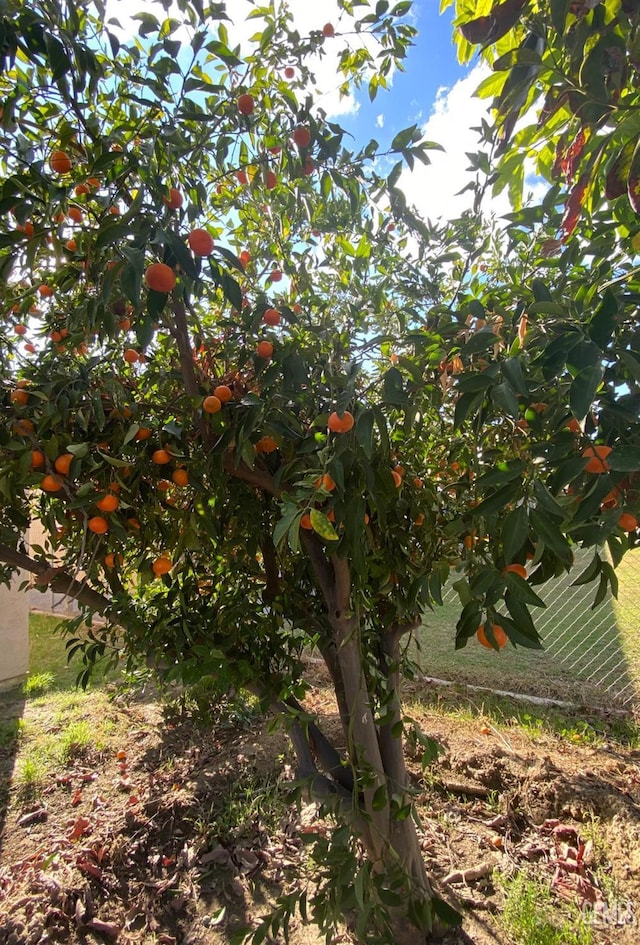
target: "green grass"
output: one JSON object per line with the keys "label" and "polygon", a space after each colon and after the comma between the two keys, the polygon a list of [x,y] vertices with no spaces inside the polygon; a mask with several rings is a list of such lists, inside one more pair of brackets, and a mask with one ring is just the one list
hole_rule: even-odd
{"label": "green grass", "polygon": [[[75,689],[78,675],[84,667],[80,659],[73,659],[69,664],[67,660],[66,637],[59,628],[61,622],[60,618],[52,615],[37,613],[31,613],[29,621],[29,675],[23,687],[24,694],[29,697],[38,696],[50,691],[61,691]],[[98,666],[90,686],[94,688],[119,679],[121,675],[118,670],[110,669],[106,673]]]}
{"label": "green grass", "polygon": [[481,647],[474,638],[461,650],[454,650],[455,627],[461,608],[456,598],[426,615],[417,637],[417,661],[425,675],[492,688],[533,694],[571,701],[601,701],[607,686],[613,684],[616,693],[626,687],[627,694],[640,694],[640,640],[637,633],[640,610],[637,575],[640,569],[640,549],[628,554],[619,568],[620,592],[618,601],[607,599],[599,608],[591,609],[596,586],[570,587],[582,569],[579,565],[572,573],[536,590],[547,603],[547,609],[533,608],[533,616],[543,639],[545,650],[539,651],[507,646],[500,653]]}
{"label": "green grass", "polygon": [[501,880],[505,893],[505,903],[501,918],[501,922],[508,933],[518,945],[591,945],[594,941],[593,928],[575,907],[571,918],[565,918],[555,906],[548,888],[542,883],[529,879],[520,872],[511,880]]}

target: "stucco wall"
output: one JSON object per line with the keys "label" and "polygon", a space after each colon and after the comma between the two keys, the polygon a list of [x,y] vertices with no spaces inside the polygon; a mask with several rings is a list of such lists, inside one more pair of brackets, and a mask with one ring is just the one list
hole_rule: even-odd
{"label": "stucco wall", "polygon": [[19,575],[14,578],[11,588],[0,586],[0,687],[5,687],[21,681],[28,672],[29,666],[29,638],[28,634],[29,602],[28,594],[19,592],[18,588],[25,579],[26,575]]}

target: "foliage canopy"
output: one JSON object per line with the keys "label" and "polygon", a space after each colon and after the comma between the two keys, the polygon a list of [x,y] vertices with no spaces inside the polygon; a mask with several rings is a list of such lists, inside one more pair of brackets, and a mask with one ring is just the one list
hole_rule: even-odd
{"label": "foliage canopy", "polygon": [[[73,638],[88,671],[107,652],[150,661],[167,676],[250,688],[286,718],[305,789],[350,823],[354,835],[338,831],[336,843],[356,885],[330,883],[312,902],[316,921],[329,930],[336,914],[357,904],[359,937],[381,935],[408,942],[452,911],[431,892],[417,841],[401,742],[408,721],[399,702],[398,678],[408,636],[452,579],[462,602],[454,645],[462,648],[484,625],[487,642],[498,647],[497,625],[513,645],[539,647],[532,611],[543,605],[534,587],[571,567],[578,546],[595,550],[580,583],[598,582],[596,601],[617,585],[613,566],[629,546],[638,507],[640,342],[637,329],[636,11],[622,4],[457,3],[463,58],[479,43],[495,71],[480,92],[496,96],[497,130],[484,123],[481,150],[471,158],[478,206],[487,187],[508,188],[516,206],[499,232],[477,212],[439,224],[421,221],[397,185],[403,165],[429,161],[430,144],[414,125],[398,134],[384,152],[376,141],[350,151],[344,131],[312,100],[312,58],[338,42],[341,82],[378,92],[410,46],[409,4],[341,4],[344,21],[301,37],[280,4],[253,9],[256,33],[243,47],[234,45],[224,4],[177,3],[180,19],[142,11],[130,39],[104,21],[101,4],[8,2],[2,12],[0,255],[3,412],[0,428],[0,557],[9,573],[20,566],[107,618],[107,626]],[[332,745],[305,707],[304,658],[311,646],[320,650],[335,688],[346,748]],[[521,205],[526,157],[552,182],[541,206]],[[37,516],[46,531],[45,547],[26,547],[23,533]],[[518,120],[539,97],[545,104],[536,125],[520,127]]]}

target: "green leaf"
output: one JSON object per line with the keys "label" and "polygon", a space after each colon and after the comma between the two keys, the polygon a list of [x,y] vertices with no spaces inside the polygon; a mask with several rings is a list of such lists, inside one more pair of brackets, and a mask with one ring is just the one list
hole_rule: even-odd
{"label": "green leaf", "polygon": [[480,516],[491,515],[502,510],[520,494],[522,490],[522,486],[520,482],[516,481],[508,484],[486,498],[476,506],[471,509],[473,516]]}
{"label": "green leaf", "polygon": [[340,538],[335,531],[332,524],[329,520],[323,513],[313,507],[310,511],[311,524],[314,531],[325,540],[330,541],[336,541]]}
{"label": "green leaf", "polygon": [[491,398],[495,405],[499,408],[506,414],[514,418],[518,418],[519,414],[519,407],[517,399],[509,384],[505,383],[501,383],[494,386],[491,390]]}
{"label": "green leaf", "polygon": [[578,586],[590,583],[600,574],[602,567],[602,563],[598,554],[595,554],[591,562],[572,583],[571,586]]}
{"label": "green leaf", "polygon": [[524,578],[517,574],[510,572],[504,574],[505,582],[511,594],[515,598],[523,603],[538,607],[545,608],[546,604],[533,590]]}
{"label": "green leaf", "polygon": [[589,337],[602,349],[606,348],[615,330],[619,313],[619,308],[617,299],[611,290],[607,289],[599,306],[590,321],[588,327]]}
{"label": "green leaf", "polygon": [[408,403],[408,398],[404,388],[403,378],[401,372],[396,368],[392,366],[385,374],[383,380],[383,393],[382,398],[384,404],[403,406]]}
{"label": "green leaf", "polygon": [[579,420],[583,420],[589,412],[596,397],[596,393],[602,382],[604,375],[604,371],[601,363],[582,369],[573,381],[570,390],[570,405],[573,415]]}
{"label": "green leaf", "polygon": [[355,430],[357,439],[367,459],[371,459],[373,452],[373,444],[374,414],[372,410],[363,410],[358,413],[356,421]]}
{"label": "green leaf", "polygon": [[554,522],[538,509],[533,509],[530,514],[530,518],[531,526],[533,530],[550,550],[564,563],[569,566],[573,563],[573,554],[570,546],[562,531]]}
{"label": "green leaf", "polygon": [[521,505],[516,508],[509,513],[504,520],[502,527],[503,553],[506,563],[512,563],[527,539],[529,526],[527,506]]}
{"label": "green leaf", "polygon": [[629,445],[616,446],[613,451],[607,457],[607,462],[612,470],[623,472],[635,471],[640,470],[640,447]]}

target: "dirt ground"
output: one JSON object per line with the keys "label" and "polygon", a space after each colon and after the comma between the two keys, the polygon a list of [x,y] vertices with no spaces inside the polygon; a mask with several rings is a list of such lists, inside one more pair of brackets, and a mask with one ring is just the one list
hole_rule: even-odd
{"label": "dirt ground", "polygon": [[[64,724],[64,710],[52,714],[45,699],[2,704],[2,720],[23,714],[25,728],[17,743],[0,748],[0,783],[14,772],[0,845],[0,945],[107,943],[134,945],[227,945],[234,930],[254,925],[280,892],[315,881],[305,853],[308,834],[327,830],[312,806],[289,810],[282,798],[295,770],[283,733],[267,734],[265,724],[254,719],[227,717],[205,730],[189,717],[169,716],[156,701],[110,699],[100,692],[78,699],[73,715],[102,733],[98,744],[68,745],[65,758],[49,764],[37,791],[26,791],[18,772],[43,735],[54,735]],[[560,909],[582,908],[592,919],[594,944],[638,945],[640,924],[632,909],[640,900],[640,753],[611,742],[580,744],[560,736],[493,724],[480,716],[469,720],[426,706],[418,721],[444,748],[438,760],[423,772],[417,758],[412,760],[425,861],[439,891],[464,913],[463,927],[447,936],[447,945],[512,943],[500,920],[505,894],[500,878],[524,872],[543,883]],[[291,932],[291,945],[315,945],[325,939],[296,917]],[[334,724],[332,703],[321,680],[307,702]],[[333,941],[351,943],[347,928]],[[411,692],[413,715],[420,692]]]}

